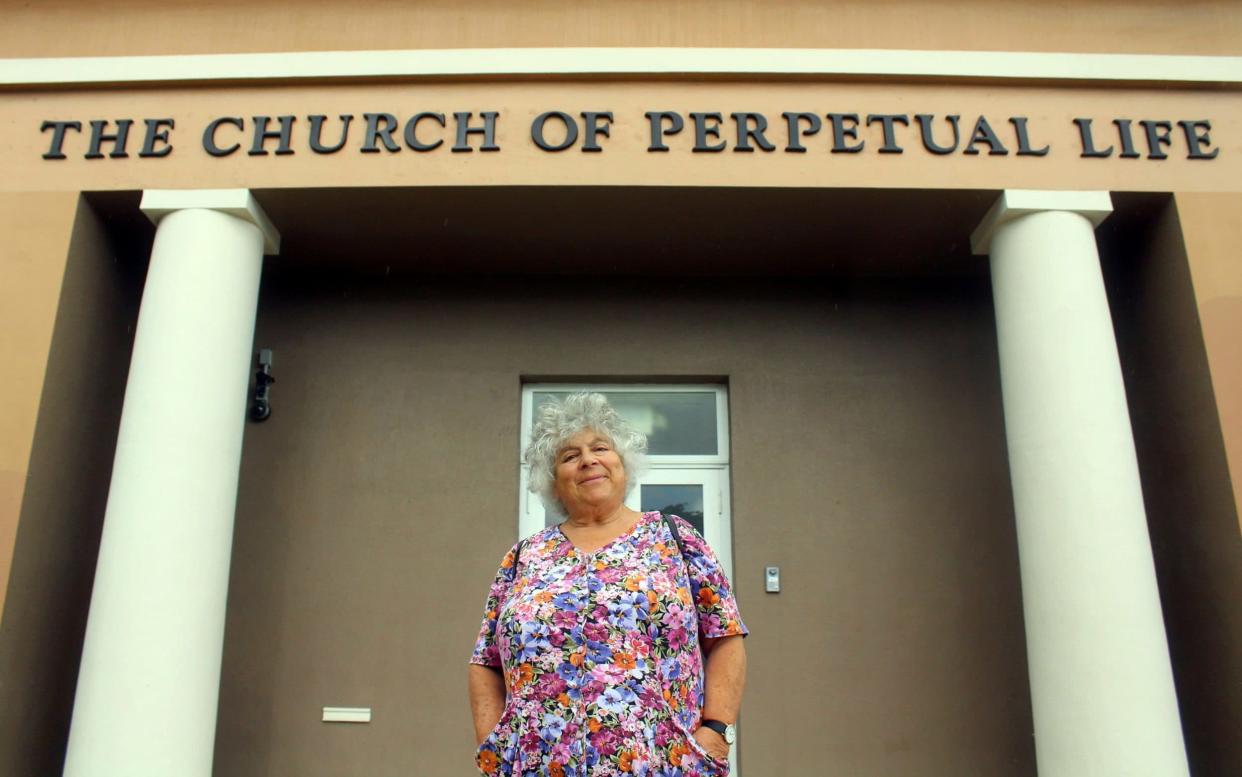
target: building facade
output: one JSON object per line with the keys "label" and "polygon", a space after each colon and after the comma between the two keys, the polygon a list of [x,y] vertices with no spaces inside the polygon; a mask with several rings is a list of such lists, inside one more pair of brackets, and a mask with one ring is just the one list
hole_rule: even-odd
{"label": "building facade", "polygon": [[[67,1],[5,8],[0,51],[0,221],[0,355],[10,377],[0,389],[1,772],[16,775],[461,775],[473,773],[464,668],[496,561],[545,519],[523,490],[520,445],[539,395],[585,387],[609,391],[653,437],[653,467],[634,499],[693,513],[732,573],[749,636],[750,674],[733,765],[744,775],[1230,775],[1242,769],[1242,545],[1238,488],[1242,451],[1242,11],[1229,2],[1082,3],[1050,9],[1012,2],[523,3],[130,3],[120,7]],[[256,420],[256,384],[270,361],[269,418]]]}

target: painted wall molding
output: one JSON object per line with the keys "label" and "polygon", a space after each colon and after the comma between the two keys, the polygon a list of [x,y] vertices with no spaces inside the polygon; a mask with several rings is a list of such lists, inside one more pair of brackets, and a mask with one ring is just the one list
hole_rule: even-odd
{"label": "painted wall molding", "polygon": [[1242,57],[1161,55],[850,49],[666,48],[513,48],[417,50],[296,52],[155,56],[0,59],[0,89],[112,86],[396,79],[521,78],[545,76],[616,78],[677,77],[697,78],[754,77],[822,79],[846,78],[951,81],[999,81],[1127,86],[1182,84],[1204,88],[1236,89],[1242,82]]}

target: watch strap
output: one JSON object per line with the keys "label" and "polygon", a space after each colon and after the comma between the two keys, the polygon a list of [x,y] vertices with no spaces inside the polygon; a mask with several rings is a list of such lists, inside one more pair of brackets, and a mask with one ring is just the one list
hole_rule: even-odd
{"label": "watch strap", "polygon": [[724,737],[729,726],[721,721],[709,719],[702,719],[701,725],[714,731]]}

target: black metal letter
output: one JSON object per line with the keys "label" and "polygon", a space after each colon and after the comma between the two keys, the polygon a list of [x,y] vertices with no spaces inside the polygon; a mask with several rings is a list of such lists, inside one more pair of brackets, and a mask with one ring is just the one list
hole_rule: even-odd
{"label": "black metal letter", "polygon": [[310,123],[308,143],[313,152],[321,154],[329,154],[338,152],[343,148],[347,140],[349,128],[353,118],[353,114],[339,115],[342,125],[341,133],[339,142],[333,146],[326,146],[322,144],[322,129],[327,117],[323,115],[312,115],[308,117]]}
{"label": "black metal letter", "polygon": [[376,142],[381,140],[388,152],[398,152],[402,149],[392,138],[392,133],[399,126],[396,117],[388,113],[365,113],[364,118],[367,123],[363,146],[360,150],[361,153],[380,153]]}
{"label": "black metal letter", "polygon": [[1211,144],[1210,134],[1211,126],[1210,120],[1183,120],[1178,122],[1185,134],[1189,151],[1187,159],[1211,159],[1216,157],[1221,149],[1215,148],[1208,152],[1203,151],[1203,146]]}
{"label": "black metal letter", "polygon": [[1147,120],[1141,120],[1140,123],[1145,129],[1149,148],[1148,159],[1156,159],[1160,160],[1167,159],[1167,155],[1160,147],[1171,145],[1171,123],[1167,121]]}
{"label": "black metal letter", "polygon": [[1045,156],[1050,152],[1050,147],[1046,145],[1040,149],[1034,149],[1031,147],[1027,123],[1028,121],[1027,117],[1020,117],[1010,117],[1009,121],[1014,125],[1015,130],[1019,146],[1017,153],[1020,156]]}
{"label": "black metal letter", "polygon": [[268,153],[264,147],[266,140],[270,138],[279,138],[278,146],[275,152],[276,155],[289,155],[295,153],[290,146],[292,127],[295,117],[290,115],[276,117],[281,127],[277,130],[268,130],[267,127],[270,117],[263,115],[252,117],[254,126],[252,146],[247,154],[252,156],[267,155]]}
{"label": "black metal letter", "polygon": [[1081,158],[1105,158],[1111,156],[1113,152],[1113,147],[1111,146],[1103,150],[1097,150],[1094,145],[1092,127],[1092,119],[1086,118],[1075,118],[1074,121],[1078,127],[1080,134],[1082,146]]}
{"label": "black metal letter", "polygon": [[733,152],[753,152],[753,148],[750,144],[750,139],[754,139],[756,145],[764,151],[771,151],[776,148],[764,135],[768,125],[766,118],[763,114],[752,112],[735,112],[730,115],[737,125],[737,143],[734,148]]}
{"label": "black metal letter", "polygon": [[[548,111],[536,117],[531,126],[531,137],[538,147],[546,151],[562,151],[572,146],[578,139],[578,127],[573,117],[563,112],[557,111]],[[551,117],[555,117],[562,121],[565,127],[565,136],[562,142],[558,144],[548,143],[544,136],[543,131],[546,120]]]}
{"label": "black metal letter", "polygon": [[[858,132],[859,116],[855,114],[829,113],[827,117],[832,125],[833,133],[833,142],[832,153],[857,153],[863,150],[866,141],[858,140]],[[856,145],[847,145],[847,138],[858,141]],[[845,122],[852,122],[847,126]]]}
{"label": "black metal letter", "polygon": [[[694,112],[690,114],[695,126],[695,143],[692,152],[717,152],[722,151],[727,147],[727,143],[720,139],[720,126],[723,119],[722,114],[718,112]],[[708,135],[720,141],[717,145],[709,145],[707,141]],[[709,120],[715,123],[709,125]]]}
{"label": "black metal letter", "polygon": [[65,131],[71,129],[81,132],[81,124],[77,121],[50,121],[46,120],[41,123],[40,131],[45,132],[49,129],[54,130],[48,151],[41,157],[45,159],[66,159],[62,150]]}
{"label": "black metal letter", "polygon": [[428,143],[421,142],[417,137],[417,125],[424,119],[430,118],[435,120],[442,128],[446,127],[446,118],[444,114],[433,112],[420,112],[407,121],[404,132],[406,145],[418,152],[426,152],[436,149],[444,143],[443,138],[437,138],[434,142]]}
{"label": "black metal letter", "polygon": [[[603,151],[598,142],[598,134],[610,138],[610,126],[613,119],[612,111],[602,112],[585,111],[581,113],[584,120],[584,129],[585,139],[581,152],[599,152]],[[603,125],[598,124],[600,119],[607,120]]]}
{"label": "black metal letter", "polygon": [[205,151],[210,155],[216,157],[221,157],[229,155],[237,151],[240,147],[240,143],[236,143],[227,148],[220,148],[215,141],[215,134],[219,126],[226,124],[232,125],[244,131],[244,121],[239,117],[220,117],[211,121],[204,130],[202,143]]}
{"label": "black metal letter", "polygon": [[959,115],[947,115],[946,120],[951,124],[953,135],[953,146],[941,146],[935,142],[931,126],[934,116],[929,114],[917,114],[916,119],[920,125],[923,145],[929,152],[940,155],[952,154],[958,148],[960,141]]}
{"label": "black metal letter", "polygon": [[105,129],[109,122],[105,120],[94,120],[90,121],[91,129],[91,134],[88,152],[84,156],[88,159],[99,159],[104,157],[100,150],[101,144],[105,142],[113,143],[113,150],[107,155],[111,158],[127,158],[128,155],[125,150],[129,128],[133,123],[131,119],[118,119],[116,123],[117,129],[114,134],[106,134]]}
{"label": "black metal letter", "polygon": [[494,143],[495,126],[498,113],[497,111],[480,112],[485,124],[481,127],[469,127],[469,120],[472,114],[468,112],[458,112],[454,114],[456,122],[456,142],[452,149],[453,152],[469,152],[473,150],[468,143],[467,139],[469,134],[483,134],[484,139],[479,151],[499,151],[500,147]]}
{"label": "black metal letter", "polygon": [[894,124],[899,123],[905,126],[909,126],[909,117],[904,114],[894,114],[890,115],[882,114],[868,114],[865,120],[866,125],[870,126],[874,121],[879,121],[882,125],[884,144],[877,152],[882,153],[892,153],[901,154],[904,150],[895,140]]}
{"label": "black metal letter", "polygon": [[[171,117],[161,119],[145,119],[146,128],[143,145],[139,153],[139,158],[163,157],[171,153],[173,149],[169,141],[169,130],[175,127],[174,121]],[[163,144],[160,148],[156,148],[156,142]]]}
{"label": "black metal letter", "polygon": [[1117,126],[1122,149],[1119,158],[1125,158],[1136,159],[1141,157],[1141,154],[1136,150],[1134,145],[1131,124],[1131,120],[1127,119],[1116,119],[1112,122]]}
{"label": "black metal letter", "polygon": [[[801,144],[801,137],[815,135],[821,130],[822,123],[817,114],[806,112],[785,112],[782,114],[788,125],[788,142],[785,152],[805,153],[807,149]],[[809,128],[805,131],[801,131],[801,121],[806,121]]]}
{"label": "black metal letter", "polygon": [[1008,155],[1008,151],[994,131],[984,116],[980,115],[963,152],[967,155],[977,155],[980,151],[973,146],[979,143],[986,143],[989,147],[989,155]]}
{"label": "black metal letter", "polygon": [[[648,111],[645,115],[649,122],[651,141],[647,152],[669,152],[669,147],[663,143],[663,136],[678,134],[683,128],[684,122],[680,114],[670,111]],[[664,119],[669,119],[670,125],[668,129],[664,129]]]}

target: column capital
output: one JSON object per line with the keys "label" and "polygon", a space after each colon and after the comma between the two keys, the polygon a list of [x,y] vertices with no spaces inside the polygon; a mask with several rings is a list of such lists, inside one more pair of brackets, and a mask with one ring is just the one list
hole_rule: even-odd
{"label": "column capital", "polygon": [[279,253],[281,237],[249,189],[196,189],[184,190],[162,189],[149,189],[143,191],[140,208],[154,224],[158,225],[163,217],[173,212],[186,209],[201,209],[217,211],[247,221],[258,228],[264,238],[264,255],[275,255]]}
{"label": "column capital", "polygon": [[1109,191],[1082,191],[1005,189],[1000,195],[971,236],[972,253],[976,255],[990,254],[991,242],[999,227],[1022,216],[1049,211],[1059,211],[1076,213],[1088,219],[1096,228],[1113,210]]}

